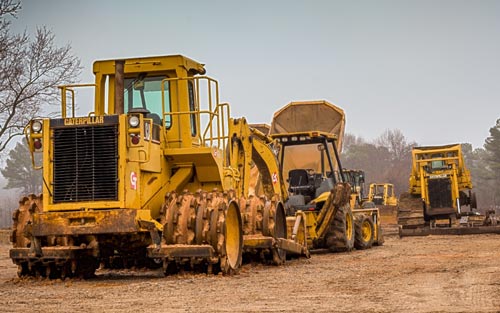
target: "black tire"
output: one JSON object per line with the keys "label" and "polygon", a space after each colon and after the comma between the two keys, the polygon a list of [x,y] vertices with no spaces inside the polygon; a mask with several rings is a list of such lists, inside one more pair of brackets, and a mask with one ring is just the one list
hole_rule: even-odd
{"label": "black tire", "polygon": [[77,261],[77,265],[75,273],[75,276],[80,278],[87,279],[93,278],[96,276],[95,273],[96,269],[99,267],[99,263],[97,259],[97,258],[90,256],[82,256],[84,257],[80,257]]}
{"label": "black tire", "polygon": [[[274,221],[274,228],[271,234],[274,238],[279,240],[280,238],[287,239],[287,232],[286,217],[283,205],[279,203],[274,211],[273,217]],[[281,249],[277,248],[273,248],[272,253],[273,265],[281,265],[285,263],[286,259],[286,250]],[[265,210],[265,212],[269,210]]]}
{"label": "black tire", "polygon": [[27,262],[23,262],[19,264],[18,265],[18,269],[17,273],[18,277],[22,277],[29,276],[30,272],[29,270],[28,263]]}
{"label": "black tire", "polygon": [[477,201],[476,194],[475,192],[471,192],[470,199],[470,208],[473,209],[477,209]]}
{"label": "black tire", "polygon": [[328,249],[334,252],[342,252],[351,251],[354,247],[354,239],[355,235],[353,215],[349,203],[336,209],[336,212],[332,224],[330,225],[328,234],[326,236],[326,245]]}
{"label": "black tire", "polygon": [[374,245],[378,246],[382,246],[383,245],[385,241],[383,233],[383,231],[382,227],[378,227],[377,236],[376,240],[374,240]]}
{"label": "black tire", "polygon": [[374,225],[372,219],[369,217],[363,215],[356,219],[355,224],[355,240],[354,245],[356,249],[368,249],[372,247],[374,239]]}

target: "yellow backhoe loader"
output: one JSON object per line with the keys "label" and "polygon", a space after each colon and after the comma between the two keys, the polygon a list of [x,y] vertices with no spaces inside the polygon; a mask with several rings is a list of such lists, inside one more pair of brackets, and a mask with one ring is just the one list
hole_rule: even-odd
{"label": "yellow backhoe loader", "polygon": [[[345,115],[341,109],[325,101],[307,101],[303,102],[292,102],[275,113],[271,125],[270,136],[278,142],[281,172],[287,176],[287,187],[290,194],[289,199],[285,202],[290,239],[296,240],[296,236],[300,236],[299,242],[306,241],[310,249],[328,249],[332,251],[348,251],[354,248],[363,249],[369,248],[374,244],[381,245],[383,242],[378,209],[374,208],[353,210],[350,205],[351,199],[356,199],[357,192],[353,192],[348,177],[343,171],[340,159],[341,143],[344,131]],[[302,227],[301,221],[305,221],[305,228]]]}

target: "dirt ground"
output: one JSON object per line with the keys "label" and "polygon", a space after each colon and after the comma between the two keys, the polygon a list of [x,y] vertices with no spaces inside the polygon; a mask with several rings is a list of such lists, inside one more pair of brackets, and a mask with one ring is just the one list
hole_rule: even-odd
{"label": "dirt ground", "polygon": [[7,312],[286,312],[400,312],[404,311],[419,312],[500,312],[500,235],[472,235],[468,236],[435,236],[406,238],[388,237],[384,246],[368,250],[337,254],[316,254],[310,259],[293,260],[280,267],[257,265],[245,265],[239,274],[234,276],[218,276],[199,274],[182,274],[166,277],[159,271],[124,271],[114,272],[99,270],[97,278],[88,281],[80,280],[53,281],[32,279],[22,280],[16,278],[16,268],[8,257],[8,245],[0,244],[0,312]]}

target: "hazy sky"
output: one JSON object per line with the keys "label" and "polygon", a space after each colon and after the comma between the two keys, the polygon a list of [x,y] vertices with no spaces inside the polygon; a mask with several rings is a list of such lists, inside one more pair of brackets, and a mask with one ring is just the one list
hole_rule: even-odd
{"label": "hazy sky", "polygon": [[291,101],[325,99],[343,108],[347,116],[346,131],[370,140],[379,136],[385,129],[400,129],[409,140],[424,145],[469,142],[475,147],[482,146],[490,128],[500,116],[500,1],[270,1],[93,1],[24,1],[18,19],[13,22],[16,31],[33,31],[42,24],[53,30],[59,45],[70,43],[84,66],[81,82],[93,81],[91,65],[94,60],[153,55],[182,54],[206,64],[207,74],[220,82],[221,100],[231,103],[232,116],[245,116],[251,123],[270,122],[273,112]]}

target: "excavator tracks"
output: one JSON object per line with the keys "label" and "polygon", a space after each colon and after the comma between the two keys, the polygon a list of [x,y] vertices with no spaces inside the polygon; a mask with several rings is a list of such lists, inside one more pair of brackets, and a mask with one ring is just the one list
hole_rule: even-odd
{"label": "excavator tracks", "polygon": [[457,225],[449,227],[432,227],[426,224],[423,213],[422,202],[420,198],[414,197],[407,193],[403,193],[400,197],[398,211],[399,237],[412,236],[443,235],[464,235],[490,233],[500,233],[500,226],[472,225],[473,226]]}

